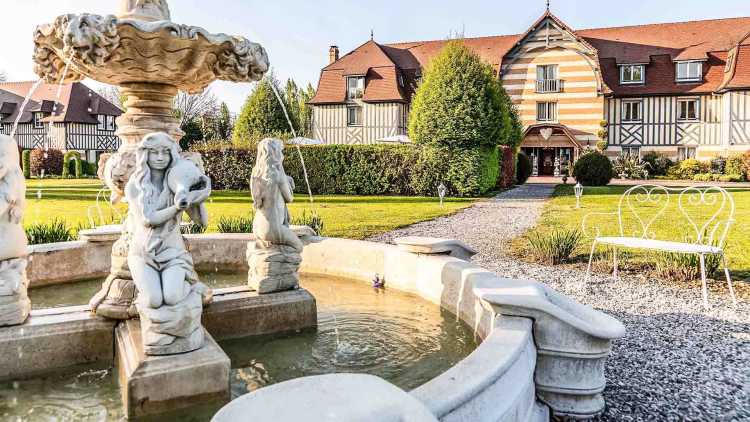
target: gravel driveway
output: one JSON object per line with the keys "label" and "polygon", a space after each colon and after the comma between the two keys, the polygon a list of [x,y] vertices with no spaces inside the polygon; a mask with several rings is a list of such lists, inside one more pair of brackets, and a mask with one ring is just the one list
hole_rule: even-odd
{"label": "gravel driveway", "polygon": [[546,200],[555,188],[551,185],[525,185],[479,203],[455,215],[417,224],[374,237],[369,240],[389,242],[396,237],[411,235],[455,238],[464,241],[479,251],[474,262],[505,277],[533,279],[547,284],[561,292],[620,319],[627,327],[627,337],[614,342],[612,353],[605,368],[608,384],[604,394],[607,404],[606,412],[598,419],[607,421],[750,421],[750,305],[744,300],[735,311],[726,295],[714,293],[708,296],[712,307],[708,312],[702,309],[700,290],[673,286],[643,277],[624,276],[619,281],[603,275],[593,277],[587,292],[580,292],[575,284],[585,275],[581,270],[568,266],[549,267],[519,261],[504,253],[509,241],[534,226]]}

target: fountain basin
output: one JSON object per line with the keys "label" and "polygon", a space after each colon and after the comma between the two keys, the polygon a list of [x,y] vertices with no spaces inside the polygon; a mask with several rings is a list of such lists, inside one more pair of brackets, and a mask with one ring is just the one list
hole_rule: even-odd
{"label": "fountain basin", "polygon": [[[368,283],[376,273],[384,276],[387,288],[412,293],[456,315],[471,328],[482,341],[475,351],[444,373],[410,391],[440,420],[547,420],[549,413],[578,418],[588,417],[604,410],[600,392],[604,389],[603,363],[609,353],[610,341],[624,334],[624,328],[618,321],[568,299],[534,282],[504,279],[471,263],[447,256],[412,253],[391,245],[341,239],[311,238],[304,251],[301,272],[305,275],[336,277]],[[236,271],[245,271],[244,249],[251,235],[212,235],[186,235],[188,245],[198,267],[227,268]],[[78,254],[82,257],[101,245],[78,242],[71,245],[48,246],[39,254],[32,250],[33,266],[55,261],[55,247],[62,254]],[[90,263],[83,260],[82,265],[67,268],[69,281],[91,273],[98,266],[107,268],[109,263]],[[31,285],[50,284],[49,275],[32,268]]]}

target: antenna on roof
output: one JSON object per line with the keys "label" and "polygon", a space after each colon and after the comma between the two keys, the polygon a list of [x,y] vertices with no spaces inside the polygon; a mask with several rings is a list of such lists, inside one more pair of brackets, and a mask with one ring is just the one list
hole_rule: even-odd
{"label": "antenna on roof", "polygon": [[371,40],[374,40],[374,29],[371,29]]}
{"label": "antenna on roof", "polygon": [[546,11],[549,12],[550,10],[550,0],[546,0]]}

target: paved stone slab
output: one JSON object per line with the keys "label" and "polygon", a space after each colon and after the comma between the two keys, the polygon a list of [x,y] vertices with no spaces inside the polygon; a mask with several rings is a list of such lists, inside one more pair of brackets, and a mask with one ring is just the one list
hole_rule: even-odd
{"label": "paved stone slab", "polygon": [[396,238],[394,241],[401,249],[409,252],[423,254],[446,254],[460,259],[469,260],[473,256],[477,254],[475,250],[463,242],[455,239],[450,239],[430,237],[412,236]]}
{"label": "paved stone slab", "polygon": [[90,314],[86,305],[41,311],[32,311],[31,316],[23,325],[0,328],[0,381],[7,381],[28,378],[68,368],[74,365],[85,364],[101,365],[105,367],[111,366],[114,354],[113,343],[113,333],[115,322],[95,317]]}
{"label": "paved stone slab", "polygon": [[143,351],[140,321],[130,320],[118,325],[115,331],[118,377],[126,417],[131,418],[150,416],[203,404],[230,400],[229,378],[231,363],[229,358],[209,334],[205,331],[205,343],[203,347],[192,352],[177,355],[151,356],[145,355]]}

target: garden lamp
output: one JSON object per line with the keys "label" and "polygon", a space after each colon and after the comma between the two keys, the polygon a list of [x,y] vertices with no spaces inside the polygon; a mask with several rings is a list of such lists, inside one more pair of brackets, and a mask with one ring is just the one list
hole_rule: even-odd
{"label": "garden lamp", "polygon": [[576,208],[580,208],[580,200],[583,194],[584,187],[582,186],[580,182],[579,182],[574,186],[574,191],[576,199]]}
{"label": "garden lamp", "polygon": [[437,189],[438,189],[438,193],[440,200],[440,205],[442,208],[443,204],[444,198],[447,192],[447,190],[446,186],[442,183],[440,183],[440,184]]}

